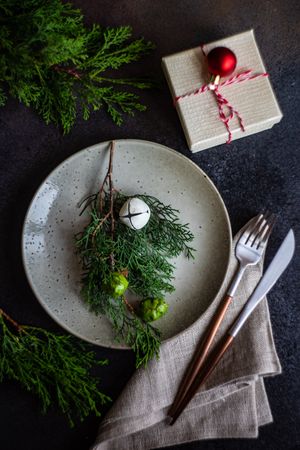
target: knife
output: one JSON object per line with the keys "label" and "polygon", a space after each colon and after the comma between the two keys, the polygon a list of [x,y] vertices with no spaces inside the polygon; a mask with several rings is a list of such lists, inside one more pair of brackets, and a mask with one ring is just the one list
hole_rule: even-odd
{"label": "knife", "polygon": [[249,316],[258,304],[274,285],[289,264],[293,256],[295,248],[295,239],[293,230],[290,229],[265,273],[254,291],[246,303],[243,309],[233,325],[228,332],[229,335],[235,337]]}
{"label": "knife", "polygon": [[271,263],[259,282],[257,286],[233,324],[226,333],[225,336],[212,354],[208,359],[203,368],[199,373],[190,387],[182,401],[178,405],[172,416],[170,425],[173,425],[192,398],[217,365],[226,351],[230,346],[248,318],[259,303],[270,290],[282,274],[289,264],[293,256],[295,248],[295,239],[293,230],[291,228],[277,251]]}

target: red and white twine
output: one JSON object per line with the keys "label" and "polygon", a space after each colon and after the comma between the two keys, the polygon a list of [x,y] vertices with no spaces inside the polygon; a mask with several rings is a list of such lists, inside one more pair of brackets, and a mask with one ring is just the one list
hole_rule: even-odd
{"label": "red and white twine", "polygon": [[[209,83],[203,85],[199,88],[195,90],[176,97],[175,96],[174,103],[175,104],[181,100],[197,95],[201,94],[207,91],[212,91],[214,94],[217,101],[219,113],[219,118],[224,124],[227,130],[228,134],[228,138],[226,143],[229,144],[232,140],[232,134],[229,123],[233,119],[234,115],[237,117],[241,130],[244,132],[245,128],[243,120],[240,114],[229,102],[222,94],[219,90],[219,88],[251,80],[262,77],[266,77],[270,75],[267,73],[254,74],[252,70],[248,70],[235,75],[228,79],[218,84]],[[225,109],[226,107],[228,111],[226,116]]]}

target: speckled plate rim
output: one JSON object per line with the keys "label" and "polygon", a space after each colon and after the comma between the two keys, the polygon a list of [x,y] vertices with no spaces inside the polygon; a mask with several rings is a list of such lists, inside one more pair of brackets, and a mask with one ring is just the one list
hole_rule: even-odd
{"label": "speckled plate rim", "polygon": [[[92,150],[100,145],[109,145],[111,141],[103,141],[78,151],[65,159],[54,168],[39,185],[34,194],[28,206],[25,216],[22,229],[21,248],[22,262],[27,279],[30,286],[39,303],[49,316],[61,327],[69,333],[87,342],[101,347],[119,350],[130,350],[129,346],[123,345],[105,344],[97,343],[90,339],[73,330],[64,323],[59,320],[48,306],[44,303],[42,298],[31,279],[30,272],[26,264],[24,239],[25,235],[25,228],[29,213],[42,187],[51,176],[63,166],[66,162],[70,162],[74,158],[76,158],[88,150]],[[114,141],[120,144],[124,143],[147,144],[151,146],[159,147],[161,150],[166,151],[179,157],[198,171],[200,175],[205,177],[206,181],[211,187],[215,193],[220,203],[226,222],[228,234],[228,251],[226,267],[223,278],[215,295],[211,300],[210,304],[196,320],[183,330],[171,337],[162,340],[162,344],[178,338],[191,329],[197,322],[205,312],[208,307],[212,304],[223,286],[225,281],[229,266],[232,247],[232,233],[230,220],[226,206],[218,190],[212,181],[204,171],[195,163],[187,157],[175,150],[162,144],[152,141],[137,139],[128,139],[115,139]]]}

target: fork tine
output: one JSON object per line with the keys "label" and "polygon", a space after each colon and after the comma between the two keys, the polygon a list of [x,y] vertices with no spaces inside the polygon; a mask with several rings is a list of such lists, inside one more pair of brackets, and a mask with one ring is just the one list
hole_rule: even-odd
{"label": "fork tine", "polygon": [[254,227],[249,235],[247,240],[246,240],[245,244],[252,246],[259,232],[261,231],[265,224],[268,217],[268,212],[264,213],[262,213],[259,221],[257,221]]}
{"label": "fork tine", "polygon": [[265,222],[256,235],[252,243],[251,244],[252,247],[256,247],[257,249],[264,240],[273,221],[273,217],[274,215],[268,211],[265,216]]}
{"label": "fork tine", "polygon": [[257,249],[261,248],[262,250],[265,246],[266,245],[271,233],[276,221],[276,215],[274,214],[272,214],[269,220],[269,227],[267,232],[263,238],[260,241],[257,246]]}
{"label": "fork tine", "polygon": [[251,247],[256,246],[256,247],[260,245],[259,244],[261,240],[264,236],[268,229],[269,225],[267,221],[265,221],[265,222],[261,228],[255,236],[251,244]]}
{"label": "fork tine", "polygon": [[240,238],[240,243],[245,244],[247,244],[246,243],[253,232],[256,229],[257,225],[261,223],[263,219],[263,215],[262,213],[256,216],[251,219],[248,226],[244,231],[241,237]]}

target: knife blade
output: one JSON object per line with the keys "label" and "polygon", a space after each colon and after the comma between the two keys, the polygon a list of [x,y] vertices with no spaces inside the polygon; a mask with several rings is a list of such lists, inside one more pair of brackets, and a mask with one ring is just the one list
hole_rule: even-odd
{"label": "knife blade", "polygon": [[289,264],[293,256],[295,248],[295,239],[293,230],[291,228],[277,251],[274,257],[260,281],[231,328],[229,330],[228,334],[235,337],[249,316],[263,298],[271,289],[282,274]]}

